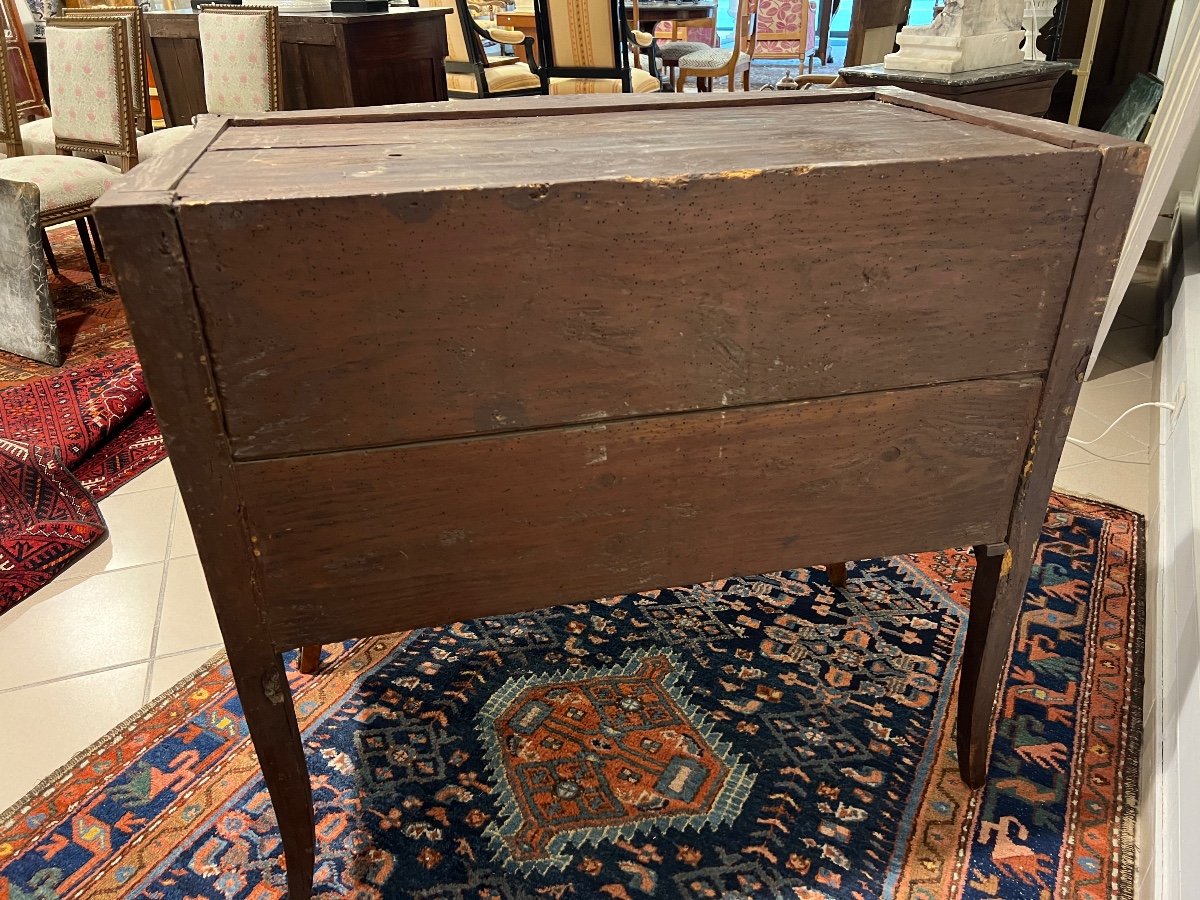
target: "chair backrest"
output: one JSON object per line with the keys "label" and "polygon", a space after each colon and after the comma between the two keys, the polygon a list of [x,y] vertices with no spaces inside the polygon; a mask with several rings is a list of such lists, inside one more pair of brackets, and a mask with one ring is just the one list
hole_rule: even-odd
{"label": "chair backrest", "polygon": [[228,114],[268,112],[280,109],[278,7],[269,7],[208,5],[200,7],[199,26],[207,112]]}
{"label": "chair backrest", "polygon": [[734,41],[734,47],[738,54],[744,55],[752,60],[756,49],[758,13],[760,0],[739,0]]}
{"label": "chair backrest", "polygon": [[7,47],[5,59],[18,115],[22,121],[49,116],[49,112],[33,60],[20,15],[14,0],[0,0],[0,22],[7,36]]}
{"label": "chair backrest", "polygon": [[882,62],[885,56],[894,50],[896,35],[908,17],[910,0],[855,0],[847,42],[845,66],[869,65]]}
{"label": "chair backrest", "polygon": [[145,51],[143,41],[143,10],[137,6],[112,6],[92,5],[82,7],[65,8],[60,15],[68,18],[109,17],[122,19],[126,25],[126,36],[129,61],[131,101],[136,124],[146,134],[151,130],[151,118],[149,112],[149,92]]}
{"label": "chair backrest", "polygon": [[621,80],[623,92],[631,92],[630,66],[622,0],[535,0],[534,6],[540,52],[542,59],[541,77],[547,86],[551,77],[613,79]]}
{"label": "chair backrest", "polygon": [[450,62],[461,63],[476,63],[477,55],[484,52],[481,40],[471,28],[469,22],[470,10],[465,0],[418,0],[419,6],[424,7],[449,8],[450,12],[445,19],[446,25],[448,52],[446,59]]}
{"label": "chair backrest", "polygon": [[23,155],[23,148],[20,131],[20,120],[18,116],[8,60],[9,41],[8,30],[0,26],[0,51],[3,57],[0,66],[0,144],[9,158]]}
{"label": "chair backrest", "polygon": [[61,154],[75,152],[118,157],[123,171],[137,163],[136,138],[131,97],[127,37],[127,19],[97,16],[75,18],[55,17],[48,22],[46,30],[48,74],[56,147]]}

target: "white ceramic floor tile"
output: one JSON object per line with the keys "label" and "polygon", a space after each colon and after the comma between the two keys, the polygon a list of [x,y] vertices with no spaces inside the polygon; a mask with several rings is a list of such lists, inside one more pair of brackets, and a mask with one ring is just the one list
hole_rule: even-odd
{"label": "white ceramic floor tile", "polygon": [[188,518],[186,509],[181,498],[177,495],[173,519],[171,527],[171,535],[170,556],[173,558],[196,555],[197,549]]}
{"label": "white ceramic floor tile", "polygon": [[184,678],[199,668],[217,653],[221,649],[218,645],[153,660],[151,666],[148,701],[167,691]]}
{"label": "white ceramic floor tile", "polygon": [[193,556],[170,560],[167,565],[167,575],[155,656],[222,644],[222,639],[198,557]]}
{"label": "white ceramic floor tile", "polygon": [[1109,358],[1102,354],[1086,384],[1094,384],[1100,386],[1108,386],[1141,379],[1152,380],[1154,376],[1154,362],[1150,360],[1134,366],[1125,365]]}
{"label": "white ceramic floor tile", "polygon": [[1071,448],[1070,456],[1064,451],[1064,462],[1060,463],[1060,467],[1071,464],[1065,461],[1069,458],[1082,462],[1117,459],[1140,453],[1140,461],[1148,462],[1148,444],[1118,427],[1104,434],[1111,420],[1099,418],[1086,409],[1077,409],[1073,417],[1069,433],[1069,437],[1082,441],[1097,441],[1084,448],[1068,442],[1067,446]]}
{"label": "white ceramic floor tile", "polygon": [[1132,459],[1110,461],[1097,461],[1058,470],[1054,487],[1069,493],[1111,502],[1144,515],[1149,511],[1150,502],[1149,464]]}
{"label": "white ceramic floor tile", "polygon": [[0,731],[0,808],[6,809],[56,769],[140,708],[148,667],[145,663],[0,694],[0,719],[7,724]]}
{"label": "white ceramic floor tile", "polygon": [[54,582],[0,617],[0,690],[7,689],[149,658],[162,581],[163,563],[134,568],[98,574],[81,579],[63,579]]}
{"label": "white ceramic floor tile", "polygon": [[110,571],[162,561],[166,556],[168,536],[176,492],[172,488],[163,487],[121,496],[114,495],[101,501],[99,507],[109,530],[105,539],[70,568],[69,575],[73,577],[104,571]]}
{"label": "white ceramic floor tile", "polygon": [[1145,325],[1156,325],[1158,316],[1158,293],[1156,284],[1139,281],[1133,283],[1127,291],[1119,308],[1119,314]]}
{"label": "white ceramic floor tile", "polygon": [[169,459],[163,459],[146,471],[131,480],[111,494],[106,499],[163,488],[174,488],[176,484],[173,468]]}
{"label": "white ceramic floor tile", "polygon": [[1129,366],[1138,365],[1154,358],[1157,351],[1158,338],[1156,328],[1150,324],[1136,327],[1120,329],[1109,333],[1102,348],[1102,352],[1116,362]]}
{"label": "white ceramic floor tile", "polygon": [[[1155,387],[1149,379],[1136,379],[1108,385],[1089,382],[1082,386],[1077,407],[1106,423],[1106,427],[1127,411],[1138,405],[1153,401],[1155,397]],[[1144,407],[1125,415],[1115,427],[1146,445],[1152,444],[1155,424],[1159,414],[1155,407]]]}

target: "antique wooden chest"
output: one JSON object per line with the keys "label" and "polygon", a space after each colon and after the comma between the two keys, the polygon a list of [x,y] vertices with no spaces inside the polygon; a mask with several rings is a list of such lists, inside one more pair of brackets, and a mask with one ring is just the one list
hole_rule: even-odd
{"label": "antique wooden chest", "polygon": [[978,562],[960,690],[959,737],[963,776],[975,786],[984,780],[995,694],[1058,461],[1146,156],[1142,146],[1059,125],[890,89],[753,96],[546,98],[202,121],[193,139],[126,179],[96,206],[193,528],[249,724],[281,824],[293,897],[308,896],[314,849],[307,770],[279,654],[287,648],[720,577],[955,546],[974,546]]}

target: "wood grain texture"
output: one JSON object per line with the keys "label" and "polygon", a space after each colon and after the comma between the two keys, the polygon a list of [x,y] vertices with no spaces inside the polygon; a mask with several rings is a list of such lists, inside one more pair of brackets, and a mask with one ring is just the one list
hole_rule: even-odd
{"label": "wood grain texture", "polygon": [[353,634],[443,622],[451,607],[455,620],[575,601],[622,592],[895,552],[1002,539],[1042,381],[1027,379],[973,382],[802,403],[660,417],[626,422],[239,464],[238,472],[263,577],[264,600],[280,646],[338,640]]}
{"label": "wood grain texture", "polygon": [[[354,111],[339,126],[327,111],[201,122],[196,136],[125,179],[96,204],[189,514],[286,849],[290,897],[310,896],[314,833],[302,746],[282,679],[280,649],[683,582],[947,546],[976,545],[982,559],[961,676],[961,772],[971,785],[983,781],[993,704],[1055,469],[1144,163],[1144,147],[1046,122],[890,89],[791,97],[539,99]],[[723,131],[785,109],[791,162],[762,164],[779,146],[751,151],[679,133],[674,160],[637,149],[624,176],[601,151],[590,168],[578,162],[588,144],[557,137],[521,180],[508,157],[487,159],[487,137],[552,127],[559,117],[588,115],[574,130],[618,143],[669,109],[712,115]],[[256,182],[267,169],[338,158],[325,133],[371,138],[347,157],[376,164],[353,179],[332,164],[324,178]],[[839,106],[857,127],[871,121],[894,154],[853,159],[824,115]],[[203,194],[215,162],[225,161],[242,194]],[[695,250],[717,232],[733,242],[722,267]],[[436,139],[393,157],[388,131]],[[458,116],[459,136],[440,135],[440,120]],[[820,240],[787,241],[811,221]],[[402,170],[404,153],[437,173]]]}
{"label": "wood grain texture", "polygon": [[[1097,162],[1094,154],[1056,151],[1030,176],[1026,156],[886,165],[816,168],[657,183],[631,181],[276,203],[253,206],[205,203],[180,208],[184,232],[195,250],[194,273],[235,455],[246,459],[577,422],[823,396],[1046,369]],[[803,221],[821,222],[823,237],[802,252],[785,229]],[[714,233],[723,236],[721,253],[692,252]],[[652,262],[623,248],[653,247]]]}
{"label": "wood grain texture", "polygon": [[967,783],[978,788],[986,779],[994,708],[1053,483],[1105,305],[1148,156],[1148,147],[1125,142],[1100,148],[1102,162],[1054,352],[1008,528],[1008,553],[997,577],[994,602],[977,614],[972,607],[970,631],[984,631],[974,642],[980,654],[964,656],[963,676],[976,690],[960,692],[958,729],[968,732],[968,738],[960,743],[960,765]]}

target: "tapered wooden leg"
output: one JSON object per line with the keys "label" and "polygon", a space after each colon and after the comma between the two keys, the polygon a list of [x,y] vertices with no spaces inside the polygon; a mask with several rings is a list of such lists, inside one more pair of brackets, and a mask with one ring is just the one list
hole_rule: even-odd
{"label": "tapered wooden leg", "polygon": [[322,646],[318,645],[306,645],[300,649],[298,661],[298,667],[299,671],[305,674],[314,674],[319,670],[320,666]]}
{"label": "tapered wooden leg", "polygon": [[97,255],[100,261],[106,261],[105,253],[97,226],[93,217],[87,215],[86,221]]}
{"label": "tapered wooden leg", "polygon": [[750,68],[743,69],[742,80],[743,91],[748,92],[750,91]]}
{"label": "tapered wooden leg", "polygon": [[97,263],[90,238],[88,228],[83,219],[77,219],[75,222],[85,254],[90,271],[97,288],[102,287]]}
{"label": "tapered wooden leg", "polygon": [[312,890],[315,855],[315,838],[311,788],[297,721],[281,655],[255,647],[227,647],[227,650],[247,724],[276,814],[286,859],[289,900],[309,900]]}
{"label": "tapered wooden leg", "polygon": [[972,788],[981,788],[986,780],[988,756],[992,741],[992,729],[995,704],[1028,574],[1028,566],[1021,567],[1025,574],[1011,572],[1012,556],[1006,543],[974,547],[976,568],[972,586],[968,629],[959,680],[957,739],[960,772],[964,781]]}
{"label": "tapered wooden leg", "polygon": [[51,270],[55,275],[59,275],[59,270],[52,246],[49,240],[46,230],[42,229],[41,234],[42,244],[44,252]]}
{"label": "tapered wooden leg", "polygon": [[825,566],[829,583],[834,586],[839,587],[845,586],[847,582],[847,567],[845,562],[831,563]]}

